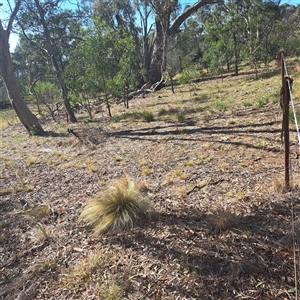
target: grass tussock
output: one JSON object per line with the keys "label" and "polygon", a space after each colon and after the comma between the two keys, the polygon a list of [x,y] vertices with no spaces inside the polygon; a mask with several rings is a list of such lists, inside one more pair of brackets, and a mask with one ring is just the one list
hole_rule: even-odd
{"label": "grass tussock", "polygon": [[155,120],[155,116],[153,111],[149,110],[146,110],[142,112],[142,119],[147,122],[153,122]]}
{"label": "grass tussock", "polygon": [[240,219],[236,215],[229,212],[228,211],[218,210],[211,215],[210,219],[212,226],[212,230],[217,233],[224,232],[232,228],[237,228],[240,224]]}
{"label": "grass tussock", "polygon": [[284,180],[281,178],[273,177],[273,183],[272,181],[274,189],[274,190],[276,193],[281,195],[284,194],[285,190]]}
{"label": "grass tussock", "polygon": [[0,129],[3,129],[8,127],[13,124],[19,123],[20,122],[15,113],[13,109],[7,109],[3,110],[0,110]]}
{"label": "grass tussock", "polygon": [[97,299],[105,299],[109,300],[118,299],[125,299],[124,295],[128,287],[127,269],[121,276],[111,273],[106,270],[113,269],[113,266],[123,264],[122,258],[116,253],[110,251],[98,250],[92,250],[89,254],[78,261],[73,267],[66,269],[61,279],[61,285],[65,288],[74,290],[79,293],[88,290],[95,295]]}
{"label": "grass tussock", "polygon": [[81,219],[87,223],[93,230],[94,235],[98,235],[113,232],[117,232],[130,229],[137,225],[140,221],[145,219],[149,212],[151,207],[150,203],[143,192],[140,187],[131,180],[126,177],[120,179],[103,194],[102,196],[89,200],[81,215]]}

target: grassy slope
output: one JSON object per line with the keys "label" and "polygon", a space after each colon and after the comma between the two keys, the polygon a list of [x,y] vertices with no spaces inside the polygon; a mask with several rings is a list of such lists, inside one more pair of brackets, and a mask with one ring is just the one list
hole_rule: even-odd
{"label": "grassy slope", "polygon": [[[299,196],[300,170],[294,127],[291,134],[292,174],[293,191],[285,195],[281,193],[283,181],[283,147],[280,141],[281,114],[278,102],[281,79],[278,68],[262,69],[258,80],[250,70],[244,70],[240,76],[216,80],[207,80],[192,84],[175,87],[175,95],[167,88],[145,98],[131,100],[129,112],[118,105],[113,108],[114,122],[109,122],[105,115],[96,115],[96,122],[72,124],[46,122],[43,128],[60,133],[58,137],[28,137],[24,129],[6,114],[2,116],[0,204],[0,298],[13,300],[24,293],[26,299],[136,299],[295,299],[290,209],[293,201],[296,218],[299,218],[300,208]],[[155,210],[151,220],[127,233],[95,238],[78,218],[86,201],[98,193],[105,191],[114,180],[125,175],[144,182]],[[300,89],[299,61],[291,60],[288,65],[290,76],[294,78],[293,97],[299,112]],[[153,112],[155,121],[147,123],[141,117],[147,110]],[[80,136],[81,141],[66,133],[68,125]],[[299,222],[295,222],[295,229],[298,237],[300,230]],[[21,203],[28,203],[29,209],[23,210]],[[87,116],[82,114],[79,119],[84,120]]]}

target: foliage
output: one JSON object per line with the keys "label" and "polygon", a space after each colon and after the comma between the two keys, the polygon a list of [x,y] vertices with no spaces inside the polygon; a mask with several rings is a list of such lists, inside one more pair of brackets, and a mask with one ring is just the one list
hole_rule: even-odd
{"label": "foliage", "polygon": [[[111,105],[117,100],[124,99],[124,105],[128,108],[129,93],[142,85],[152,73],[165,71],[164,76],[169,76],[173,85],[173,79],[180,73],[179,84],[190,82],[206,69],[215,75],[231,71],[232,63],[237,76],[242,61],[247,61],[254,67],[257,75],[261,63],[268,64],[274,57],[279,48],[284,48],[288,54],[299,54],[300,45],[299,26],[299,7],[286,4],[281,5],[271,1],[225,1],[216,5],[203,7],[183,22],[179,30],[169,35],[165,28],[171,28],[172,22],[179,16],[182,9],[179,1],[134,1],[122,0],[114,1],[98,0],[93,7],[86,3],[81,3],[76,11],[61,8],[60,1],[41,3],[49,29],[50,39],[55,51],[49,56],[46,39],[36,11],[35,0],[24,3],[18,16],[20,37],[18,46],[13,54],[14,69],[24,93],[31,92],[37,81],[52,82],[62,70],[73,101],[81,103],[93,119],[92,102],[97,101],[104,102],[111,117]],[[152,68],[157,54],[162,56],[162,65]],[[56,59],[59,68],[53,73],[52,56]],[[158,33],[163,33],[168,36],[156,38]],[[152,15],[157,16],[155,25],[153,22]],[[160,32],[156,26],[163,26]]]}
{"label": "foliage", "polygon": [[195,66],[191,66],[191,67],[184,69],[184,70],[181,75],[178,81],[179,84],[182,84],[191,83],[193,79],[195,79],[197,72],[197,67]]}
{"label": "foliage", "polygon": [[81,214],[81,218],[89,224],[93,229],[95,235],[121,231],[133,228],[135,226],[147,216],[150,208],[150,204],[138,187],[133,181],[125,177],[120,179],[101,196],[98,198],[91,199],[87,204]]}
{"label": "foliage", "polygon": [[53,119],[54,121],[55,119],[55,112],[58,108],[59,103],[62,102],[61,95],[61,93],[58,87],[54,84],[50,82],[37,82],[34,87],[33,89],[33,93],[37,102],[38,103],[42,103],[47,109],[51,115]]}

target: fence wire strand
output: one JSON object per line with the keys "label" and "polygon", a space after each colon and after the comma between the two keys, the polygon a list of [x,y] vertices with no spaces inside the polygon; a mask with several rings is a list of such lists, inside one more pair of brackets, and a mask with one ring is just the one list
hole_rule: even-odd
{"label": "fence wire strand", "polygon": [[[299,300],[298,299],[298,268],[299,257],[297,257],[297,253],[296,248],[298,244],[298,240],[295,233],[295,220],[299,218],[294,214],[296,213],[294,207],[294,200],[292,196],[291,198],[291,206],[292,220],[293,246],[293,251],[294,267],[294,271],[295,291],[295,299]],[[292,106],[297,133],[298,135],[299,145],[300,147],[300,136],[298,124],[295,109],[294,103],[292,97],[292,93],[291,89],[290,80],[287,80],[288,84],[290,98]],[[285,72],[285,76],[288,77],[287,67],[286,64],[283,53],[281,53],[283,61],[284,70]],[[290,166],[290,170],[292,174],[292,169],[291,158],[289,162]]]}
{"label": "fence wire strand", "polygon": [[[298,123],[297,116],[296,114],[294,102],[292,96],[292,92],[290,84],[290,83],[289,79],[287,82],[288,82],[289,91],[291,103],[292,108],[293,112],[294,120],[296,127],[297,134],[298,138],[298,144],[300,147],[300,135]],[[282,53],[284,64],[285,77],[289,77],[288,74],[287,68],[285,60],[283,53]]]}

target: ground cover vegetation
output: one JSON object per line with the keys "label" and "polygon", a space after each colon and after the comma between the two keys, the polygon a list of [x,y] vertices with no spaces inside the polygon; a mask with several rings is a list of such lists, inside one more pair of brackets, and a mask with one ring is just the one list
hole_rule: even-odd
{"label": "ground cover vegetation", "polygon": [[[263,1],[200,1],[182,8],[179,1],[107,1],[81,2],[75,10],[63,9],[62,2],[16,1],[14,6],[0,6],[9,18],[0,22],[0,61],[1,65],[0,102],[1,137],[0,226],[0,299],[296,299],[299,268],[300,155],[294,121],[300,118],[299,6]],[[284,48],[289,75],[294,79],[293,94],[297,115],[290,114],[291,154],[291,190],[284,189],[283,146],[280,138],[282,113],[279,103],[281,84],[280,68],[276,56],[280,48]],[[20,33],[19,44],[13,53],[9,53],[8,37],[12,30]]]}
{"label": "ground cover vegetation", "polygon": [[[144,97],[131,100],[129,110],[122,105],[114,105],[110,108],[115,118],[109,118],[106,113],[98,112],[90,123],[88,110],[77,113],[77,124],[67,123],[64,112],[57,116],[57,122],[46,116],[40,120],[47,132],[56,132],[55,136],[28,136],[26,130],[7,110],[1,111],[1,125],[0,246],[1,254],[0,293],[2,299],[246,299],[295,299],[294,250],[299,263],[300,163],[295,128],[291,122],[291,162],[292,170],[291,191],[284,193],[283,146],[280,139],[282,114],[279,103],[281,78],[278,66],[275,62],[266,67],[261,68],[257,79],[254,69],[242,65],[239,76],[230,75],[223,78],[209,79],[175,86],[175,94],[170,86]],[[300,97],[299,78],[300,63],[298,59],[287,59],[290,73],[294,80],[293,94],[298,114]],[[154,119],[148,120],[143,117],[143,112],[151,110]],[[291,216],[292,204],[295,219]]]}
{"label": "ground cover vegetation", "polygon": [[[1,5],[1,95],[1,103],[9,97],[13,103],[13,107],[22,123],[30,134],[46,134],[36,117],[27,106],[28,101],[36,102],[40,115],[47,109],[55,119],[55,113],[63,104],[70,122],[76,122],[76,112],[72,107],[84,106],[89,112],[89,118],[93,119],[93,114],[99,110],[107,110],[108,115],[112,117],[110,106],[117,102],[123,102],[127,108],[131,98],[142,93],[148,93],[162,88],[168,79],[172,84],[174,75],[181,73],[179,83],[189,82],[198,71],[205,75],[208,69],[212,73],[222,75],[232,68],[238,76],[240,63],[247,61],[257,71],[261,63],[266,65],[274,59],[279,49],[284,49],[288,55],[299,55],[299,6],[277,3],[270,1],[223,1],[214,0],[198,1],[191,5],[183,6],[180,1],[134,1],[122,0],[112,1],[98,0],[94,2],[84,1],[70,7],[63,1],[19,1],[10,4],[9,0]],[[9,36],[12,31],[19,33],[19,43],[12,54],[9,48]],[[44,101],[45,96],[49,101]]]}

